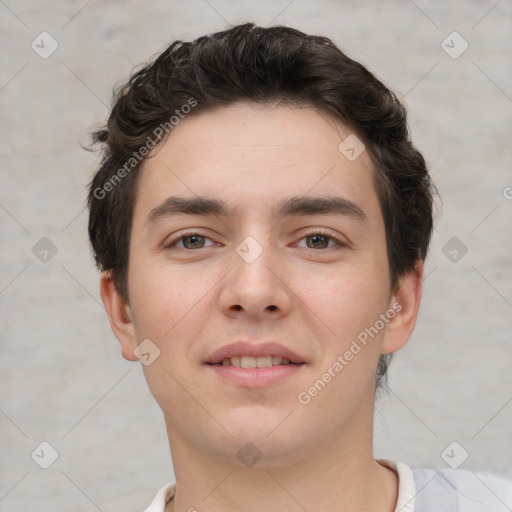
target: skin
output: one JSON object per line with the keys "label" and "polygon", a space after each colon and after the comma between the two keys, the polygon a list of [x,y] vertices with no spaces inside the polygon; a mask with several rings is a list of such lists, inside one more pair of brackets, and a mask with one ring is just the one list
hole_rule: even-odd
{"label": "skin", "polygon": [[[149,339],[161,350],[158,358],[143,369],[150,389],[164,414],[177,482],[176,498],[165,509],[181,512],[194,508],[207,511],[315,511],[336,510],[393,512],[398,494],[398,475],[373,458],[372,441],[375,373],[379,356],[402,348],[413,331],[420,303],[423,266],[421,261],[392,289],[390,281],[384,224],[373,182],[373,164],[367,151],[351,162],[337,148],[351,131],[331,115],[311,108],[269,107],[235,104],[188,115],[145,163],[139,182],[132,227],[128,280],[129,302],[120,297],[108,272],[101,276],[101,295],[125,359],[137,361],[134,351],[142,340]],[[254,343],[273,339],[303,356],[306,362],[298,373],[270,387],[251,389],[224,381],[203,363],[216,348],[243,339]],[[303,195],[316,197],[336,195],[352,201],[365,213],[366,221],[340,214],[312,214],[275,219],[271,208],[286,197]],[[364,329],[370,327],[397,301],[402,310],[305,406],[296,397],[318,380]],[[170,196],[217,198],[240,210],[236,216],[198,215],[163,216],[148,224],[148,214]],[[248,236],[254,237],[264,252],[250,264],[237,254],[236,247]],[[263,457],[251,468],[244,465],[236,454],[248,441],[258,448]],[[314,237],[320,229],[346,245]],[[205,238],[180,239],[190,230]]]}

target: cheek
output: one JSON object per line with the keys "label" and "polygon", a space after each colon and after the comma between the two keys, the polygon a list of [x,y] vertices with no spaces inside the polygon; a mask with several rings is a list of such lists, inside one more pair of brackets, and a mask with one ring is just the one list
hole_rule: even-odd
{"label": "cheek", "polygon": [[[190,405],[190,396],[181,388],[184,382],[189,387],[194,379],[194,371],[193,364],[190,360],[190,352],[194,345],[194,341],[204,336],[204,326],[208,324],[207,316],[213,308],[209,301],[208,282],[194,274],[172,271],[167,267],[157,265],[153,263],[146,272],[137,272],[135,264],[130,289],[133,293],[134,301],[132,305],[133,315],[138,340],[149,339],[158,347],[159,357],[150,365],[142,367],[150,390],[157,402],[163,410],[183,410]],[[193,386],[196,391],[201,383],[193,381]]]}
{"label": "cheek", "polygon": [[307,311],[311,312],[312,316],[322,333],[326,334],[328,338],[336,340],[336,345],[341,347],[348,343],[362,330],[375,322],[386,307],[388,293],[387,286],[387,280],[380,276],[370,266],[368,271],[355,265],[347,265],[337,271],[324,276],[317,275],[313,278],[304,274],[303,279],[304,284],[299,293]]}
{"label": "cheek", "polygon": [[166,345],[175,338],[177,332],[190,327],[200,311],[200,305],[208,290],[207,285],[203,279],[191,278],[190,272],[178,272],[174,269],[153,262],[145,266],[137,265],[137,260],[134,260],[130,277],[130,293],[133,298],[132,305],[136,330],[142,336],[154,339],[157,344]]}

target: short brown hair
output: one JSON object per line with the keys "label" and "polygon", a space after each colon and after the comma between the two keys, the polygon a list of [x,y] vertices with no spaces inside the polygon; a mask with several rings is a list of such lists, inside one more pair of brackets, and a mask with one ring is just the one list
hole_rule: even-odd
{"label": "short brown hair", "polygon": [[[115,91],[113,107],[106,126],[93,133],[93,143],[100,143],[104,157],[89,187],[89,235],[98,269],[110,271],[119,293],[128,301],[127,273],[129,260],[129,244],[139,171],[148,154],[141,156],[141,148],[158,144],[169,133],[170,117],[179,115],[185,105],[194,105],[194,112],[241,101],[272,105],[285,104],[310,106],[333,114],[361,138],[372,159],[375,169],[375,186],[384,218],[391,285],[395,286],[403,275],[414,268],[415,261],[426,258],[433,227],[432,207],[434,187],[422,156],[411,143],[408,131],[405,108],[390,90],[361,64],[349,58],[326,37],[308,35],[292,28],[281,26],[264,28],[247,23],[188,42],[175,41],[149,64],[132,74],[128,82]],[[390,356],[381,356],[377,372],[377,386],[385,376]]]}

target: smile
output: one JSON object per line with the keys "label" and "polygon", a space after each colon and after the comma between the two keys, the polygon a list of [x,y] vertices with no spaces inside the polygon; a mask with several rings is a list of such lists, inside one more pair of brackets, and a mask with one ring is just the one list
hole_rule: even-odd
{"label": "smile", "polygon": [[288,359],[283,357],[267,355],[269,356],[252,357],[250,356],[234,356],[227,358],[225,358],[216,365],[227,366],[231,366],[245,368],[266,368],[274,366],[282,365],[297,364],[292,362]]}
{"label": "smile", "polygon": [[219,363],[214,364],[212,363],[204,365],[214,371],[215,375],[224,381],[242,388],[259,388],[266,387],[285,382],[292,376],[306,367],[306,363],[293,363],[288,359],[277,356],[262,356],[258,357],[244,356],[233,356],[229,358],[225,358]]}

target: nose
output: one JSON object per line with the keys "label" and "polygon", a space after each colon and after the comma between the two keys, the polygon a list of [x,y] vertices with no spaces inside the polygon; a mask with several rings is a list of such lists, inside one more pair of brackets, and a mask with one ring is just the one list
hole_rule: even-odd
{"label": "nose", "polygon": [[223,286],[220,296],[220,305],[224,314],[232,318],[243,318],[254,321],[280,318],[288,315],[292,307],[293,293],[287,284],[288,276],[284,263],[268,244],[261,244],[252,237],[248,237],[237,247],[232,259],[232,268],[223,281]]}

